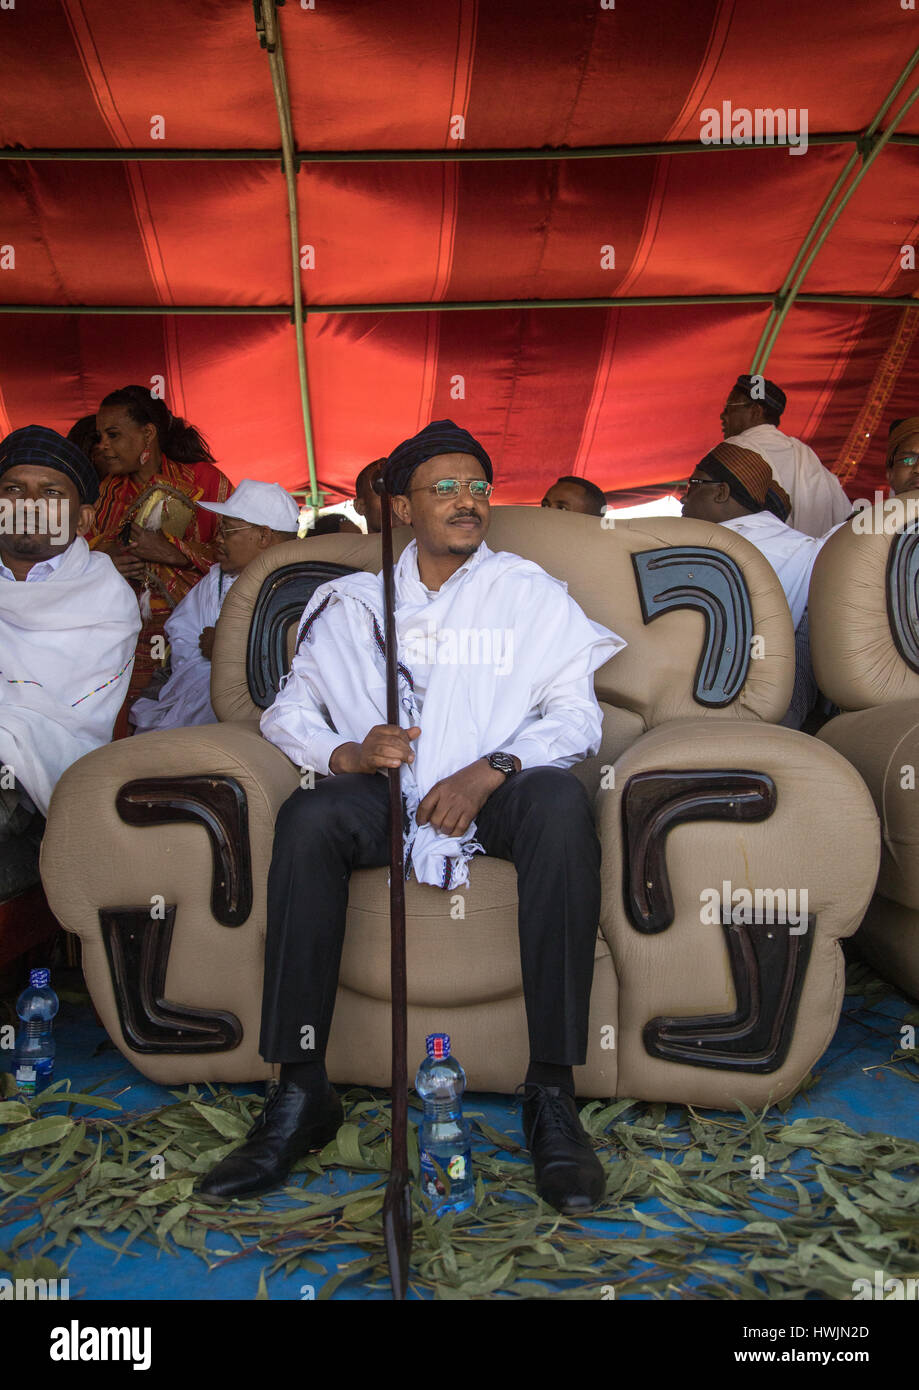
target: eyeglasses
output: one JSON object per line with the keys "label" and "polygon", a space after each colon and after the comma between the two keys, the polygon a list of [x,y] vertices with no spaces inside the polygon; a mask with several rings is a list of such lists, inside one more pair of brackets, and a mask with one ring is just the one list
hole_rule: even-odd
{"label": "eyeglasses", "polygon": [[243,523],[237,526],[227,527],[221,522],[217,527],[217,534],[223,537],[226,537],[245,529],[254,529],[254,524],[248,523]]}
{"label": "eyeglasses", "polygon": [[457,497],[464,487],[468,487],[472,497],[486,499],[490,497],[493,491],[493,484],[481,479],[449,479],[442,479],[435,483],[426,487],[410,489],[408,493],[423,491],[432,492],[439,497]]}
{"label": "eyeglasses", "polygon": [[688,479],[684,485],[684,489],[688,491],[697,486],[717,483],[718,480],[714,480],[695,477],[692,477]]}
{"label": "eyeglasses", "polygon": [[908,453],[899,458],[895,458],[892,462],[891,467],[903,466],[913,471],[919,464],[919,453]]}

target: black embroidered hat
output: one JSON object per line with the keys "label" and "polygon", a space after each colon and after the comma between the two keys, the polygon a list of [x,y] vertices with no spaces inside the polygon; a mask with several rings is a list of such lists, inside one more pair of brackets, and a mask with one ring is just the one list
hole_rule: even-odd
{"label": "black embroidered hat", "polygon": [[755,376],[748,374],[740,374],[736,380],[735,388],[744,392],[753,403],[760,403],[768,406],[775,410],[779,416],[784,412],[787,402],[787,395],[773,382],[760,376]]}
{"label": "black embroidered hat", "polygon": [[472,455],[481,463],[488,482],[493,482],[493,467],[489,456],[481,444],[467,431],[450,420],[446,419],[430,423],[421,432],[399,444],[385,460],[382,470],[382,480],[386,491],[393,495],[405,494],[412,474],[424,462],[439,455],[459,453]]}
{"label": "black embroidered hat", "polygon": [[0,475],[16,466],[47,466],[63,473],[76,485],[82,504],[94,504],[99,495],[99,480],[92,463],[85,453],[72,442],[52,429],[38,425],[31,425],[14,430],[0,442]]}

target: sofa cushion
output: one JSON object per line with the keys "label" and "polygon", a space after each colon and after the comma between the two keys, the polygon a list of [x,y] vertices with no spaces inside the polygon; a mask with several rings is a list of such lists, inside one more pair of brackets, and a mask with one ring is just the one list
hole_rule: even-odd
{"label": "sofa cushion", "polygon": [[[820,689],[845,712],[919,697],[919,669],[905,660],[893,628],[888,601],[888,579],[894,545],[902,554],[912,548],[911,537],[900,538],[894,527],[897,515],[892,506],[919,508],[919,492],[914,491],[889,500],[886,513],[874,509],[844,525],[830,537],[817,558],[811,578],[809,599],[811,659]],[[915,576],[898,566],[895,609],[899,608],[907,628],[915,611]],[[913,632],[909,645],[919,641],[919,632]]]}
{"label": "sofa cushion", "polygon": [[[781,728],[692,720],[657,727],[633,744],[617,763],[614,787],[598,796],[598,823],[603,847],[601,929],[611,948],[620,991],[619,1068],[624,1093],[666,1100],[693,1091],[703,1104],[722,1105],[763,1096],[762,1081],[775,1086],[774,1097],[785,1094],[824,1051],[835,1027],[844,985],[844,964],[837,940],[856,931],[873,889],[879,856],[878,822],[866,788],[850,764],[811,736]],[[763,892],[762,911],[784,903],[797,914],[805,908],[800,895],[807,890],[806,912],[816,914],[792,1041],[782,1065],[763,1076],[742,1069],[698,1067],[699,1076],[687,1084],[685,1064],[649,1054],[643,1029],[655,1018],[730,1015],[739,1005],[726,943],[728,929],[744,935],[742,926],[728,928],[712,910],[713,898],[743,890]],[[776,807],[764,820],[677,816],[668,833],[658,833],[667,823],[668,783],[691,771],[716,774],[703,796],[718,799],[719,772],[763,773],[775,783]],[[637,924],[623,905],[647,888],[657,902],[666,876],[675,910],[670,925]],[[632,854],[623,831],[623,798],[630,795],[630,779],[642,776],[657,788],[642,817],[632,819]],[[663,839],[663,859],[647,850]],[[777,924],[776,935],[789,929]]]}
{"label": "sofa cushion", "polygon": [[869,789],[880,817],[883,850],[878,880],[878,893],[913,909],[919,909],[919,734],[919,700],[913,699],[841,715],[822,727],[817,737],[841,753],[858,770]]}
{"label": "sofa cushion", "polygon": [[[503,999],[520,991],[520,963],[516,929],[517,911],[516,874],[512,863],[486,856],[477,856],[470,866],[470,881],[466,889],[451,894],[432,886],[411,882],[406,885],[408,1000],[413,1005],[463,1005]],[[390,913],[387,868],[356,870],[350,884],[347,927],[339,984],[374,999],[390,999]]]}

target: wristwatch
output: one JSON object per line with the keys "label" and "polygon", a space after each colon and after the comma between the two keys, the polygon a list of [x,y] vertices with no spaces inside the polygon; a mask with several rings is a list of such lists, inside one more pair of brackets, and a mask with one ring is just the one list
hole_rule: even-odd
{"label": "wristwatch", "polygon": [[505,752],[497,751],[487,755],[486,760],[492,768],[501,772],[508,778],[516,774],[518,770],[513,757]]}

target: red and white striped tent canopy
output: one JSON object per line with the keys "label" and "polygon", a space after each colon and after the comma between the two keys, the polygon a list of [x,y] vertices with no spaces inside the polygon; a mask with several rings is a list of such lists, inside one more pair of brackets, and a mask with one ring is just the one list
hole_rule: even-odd
{"label": "red and white striped tent canopy", "polygon": [[[203,430],[225,472],[303,487],[309,478],[308,436],[327,501],[350,493],[357,469],[433,418],[451,416],[479,436],[495,460],[500,502],[535,502],[559,473],[583,473],[609,491],[656,487],[684,476],[720,436],[719,410],[738,372],[761,369],[790,396],[782,427],[807,439],[856,497],[880,485],[888,421],[919,410],[919,311],[914,251],[919,237],[919,14],[908,0],[807,0],[586,0],[438,0],[288,0],[288,4],[173,0],[117,7],[104,0],[9,0],[0,10],[0,430],[42,422],[64,431],[116,386],[162,381],[168,405]],[[305,427],[293,306],[301,295],[310,428]],[[294,284],[289,205],[293,202],[298,266]]]}

